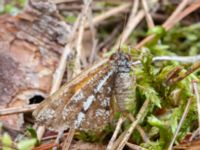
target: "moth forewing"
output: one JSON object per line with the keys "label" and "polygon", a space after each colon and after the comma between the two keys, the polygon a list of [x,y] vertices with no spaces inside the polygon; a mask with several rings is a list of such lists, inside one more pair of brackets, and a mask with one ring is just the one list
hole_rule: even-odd
{"label": "moth forewing", "polygon": [[[84,71],[74,79],[70,82],[62,86],[59,90],[42,102],[39,106],[33,113],[33,115],[38,123],[45,125],[50,128],[55,130],[66,129],[69,127],[73,127],[79,129],[90,129],[95,130],[102,129],[105,124],[109,122],[112,114],[112,109],[110,109],[110,103],[109,103],[112,91],[113,80],[114,70],[109,61],[105,59],[99,63]],[[94,121],[95,119],[95,123],[90,123]]]}
{"label": "moth forewing", "polygon": [[70,82],[61,87],[61,89],[56,92],[51,96],[44,101],[33,113],[38,123],[46,126],[55,130],[64,130],[70,127],[77,129],[86,130],[90,129],[94,131],[100,130],[104,128],[106,124],[112,120],[114,110],[111,106],[111,99],[113,92],[116,96],[116,99],[121,112],[126,111],[126,105],[128,98],[131,94],[131,89],[130,89],[132,85],[130,73],[131,64],[130,61],[130,57],[123,53],[119,52],[114,54],[113,54],[109,60],[106,59],[88,69],[83,72]]}

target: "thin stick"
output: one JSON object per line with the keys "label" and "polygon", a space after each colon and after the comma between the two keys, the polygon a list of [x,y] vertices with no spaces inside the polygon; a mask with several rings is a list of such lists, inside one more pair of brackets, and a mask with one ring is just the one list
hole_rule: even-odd
{"label": "thin stick", "polygon": [[134,144],[127,142],[126,144],[130,149],[135,150],[148,150],[144,148]]}
{"label": "thin stick", "polygon": [[188,4],[190,0],[182,0],[182,1],[175,10],[169,18],[167,19],[163,25],[163,27],[165,27],[169,25],[170,24],[172,24],[170,23],[175,21],[178,14],[182,13],[182,11]]}
{"label": "thin stick", "polygon": [[[118,14],[123,12],[130,8],[131,7],[131,3],[127,3],[123,4],[115,8],[111,9],[108,11],[104,13],[103,13],[100,15],[94,18],[92,21],[95,26],[102,22],[104,20],[112,16],[118,15]],[[84,27],[88,28],[89,26],[89,24],[85,24],[87,25]]]}
{"label": "thin stick", "polygon": [[[173,22],[169,21],[168,21],[171,17],[172,16],[174,16],[174,14],[177,14],[177,11],[175,10],[170,17],[169,17],[163,25],[163,27],[167,30],[171,29],[176,23],[180,21],[185,17],[187,16],[194,11],[200,7],[200,1],[198,0],[196,2],[189,6],[183,11],[175,17],[172,18],[176,18],[172,20],[174,21]],[[141,48],[143,46],[149,42],[154,39],[155,36],[153,35],[151,35],[147,37],[137,44],[135,47],[137,49]],[[183,7],[184,4],[185,6],[185,1],[182,1],[182,3],[180,3],[178,7],[181,6],[179,7]]]}
{"label": "thin stick", "polygon": [[112,149],[112,150],[116,150],[116,149],[120,143],[122,139],[123,139],[125,135],[127,130],[125,130],[125,131],[121,133],[117,140],[115,141],[113,146]]}
{"label": "thin stick", "polygon": [[200,128],[200,100],[198,86],[197,81],[194,81],[192,82],[193,92],[196,98],[197,107],[198,113],[198,128]]}
{"label": "thin stick", "polygon": [[172,140],[169,145],[168,150],[172,150],[173,144],[175,140],[182,125],[188,113],[190,104],[191,104],[192,98],[189,98],[188,102],[187,103],[183,114],[177,128],[175,133],[172,139]]}
{"label": "thin stick", "polygon": [[62,147],[62,150],[68,150],[70,148],[71,142],[73,139],[73,137],[75,133],[75,129],[71,128],[69,129],[71,130],[69,130],[67,138],[64,140],[64,143]]}
{"label": "thin stick", "polygon": [[198,62],[194,64],[184,73],[179,75],[178,77],[174,78],[173,78],[170,80],[169,81],[167,84],[170,85],[174,84],[182,80],[189,75],[194,72],[198,69],[200,68],[200,62]]}
{"label": "thin stick", "polygon": [[149,29],[153,28],[155,26],[154,23],[154,22],[151,15],[149,11],[148,5],[146,0],[142,0],[142,3],[145,13],[147,24]]}
{"label": "thin stick", "polygon": [[[134,0],[134,2],[132,8],[131,13],[128,20],[126,27],[125,26],[122,33],[121,42],[122,44],[126,41],[131,33],[134,29],[135,27],[133,26],[136,26],[138,23],[134,23],[135,20],[138,20],[133,18],[137,17],[136,16],[136,14],[138,10],[139,4],[139,0]],[[140,18],[138,22],[142,21],[140,20]],[[133,24],[137,24],[135,25]],[[120,42],[120,39],[119,40]]]}
{"label": "thin stick", "polygon": [[30,104],[32,105],[28,105],[17,107],[3,108],[0,110],[0,116],[14,114],[28,112],[30,112],[36,109],[39,104]]}
{"label": "thin stick", "polygon": [[148,98],[144,103],[136,117],[136,120],[132,123],[130,127],[127,131],[124,137],[120,143],[117,149],[117,150],[121,150],[123,149],[125,145],[132,133],[136,126],[139,122],[140,120],[143,116],[146,111],[150,101]]}
{"label": "thin stick", "polygon": [[[95,53],[96,52],[95,49],[96,51],[97,42],[96,35],[96,31],[92,20],[93,16],[92,15],[92,11],[91,7],[88,7],[88,10],[86,14],[90,29],[92,36],[92,47],[91,54],[89,60],[90,63],[93,62]],[[84,1],[84,3],[86,3],[85,0]],[[90,2],[89,2],[87,3],[92,3]]]}
{"label": "thin stick", "polygon": [[121,128],[121,126],[125,119],[124,120],[123,116],[121,116],[118,121],[117,124],[117,125],[111,139],[110,140],[108,145],[106,149],[107,150],[111,150],[113,146],[115,140]]}
{"label": "thin stick", "polygon": [[200,128],[197,128],[192,134],[189,140],[190,142],[193,141],[194,138],[198,136],[199,136],[200,132]]}
{"label": "thin stick", "polygon": [[[148,142],[148,137],[140,125],[137,125],[136,128],[137,132],[138,131],[144,142]],[[135,120],[135,119],[132,114],[131,115],[129,112],[128,117],[133,123]]]}

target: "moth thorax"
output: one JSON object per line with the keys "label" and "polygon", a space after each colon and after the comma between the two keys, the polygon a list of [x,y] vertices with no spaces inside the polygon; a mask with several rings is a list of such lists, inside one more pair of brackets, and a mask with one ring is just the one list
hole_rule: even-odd
{"label": "moth thorax", "polygon": [[117,101],[120,111],[125,112],[123,111],[127,111],[127,104],[129,101],[129,99],[132,93],[132,89],[131,88],[133,83],[132,82],[132,78],[130,74],[130,72],[118,72],[115,77],[115,84],[114,88],[116,101]]}

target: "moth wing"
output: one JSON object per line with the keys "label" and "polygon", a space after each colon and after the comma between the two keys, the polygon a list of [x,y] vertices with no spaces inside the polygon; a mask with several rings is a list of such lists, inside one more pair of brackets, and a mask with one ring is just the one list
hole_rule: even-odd
{"label": "moth wing", "polygon": [[[110,71],[111,66],[109,65],[108,60],[105,60],[100,63],[90,68],[79,75],[74,79],[70,82],[64,85],[56,92],[41,103],[38,107],[33,113],[33,115],[38,123],[46,126],[55,130],[67,129],[68,127],[81,128],[85,129],[90,126],[82,123],[82,126],[77,123],[79,121],[84,117],[80,115],[81,111],[85,115],[89,115],[96,113],[90,111],[94,108],[91,108],[87,110],[84,110],[84,105],[85,109],[89,106],[86,105],[91,101],[91,96],[94,95],[95,97],[92,101],[91,106],[95,108],[99,107],[101,103],[97,97],[101,94],[100,89],[112,84],[109,83],[113,81],[113,71]],[[100,97],[109,97],[110,93]],[[90,101],[88,103],[84,103],[84,102]],[[107,79],[104,79],[106,75]]]}

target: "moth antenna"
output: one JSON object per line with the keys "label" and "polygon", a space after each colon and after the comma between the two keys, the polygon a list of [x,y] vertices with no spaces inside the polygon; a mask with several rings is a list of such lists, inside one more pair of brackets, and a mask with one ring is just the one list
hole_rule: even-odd
{"label": "moth antenna", "polygon": [[117,51],[120,52],[120,48],[122,43],[123,33],[124,35],[124,30],[126,23],[128,14],[125,14],[124,18],[125,17],[123,24],[123,28],[122,33],[119,40],[119,43]]}

